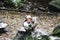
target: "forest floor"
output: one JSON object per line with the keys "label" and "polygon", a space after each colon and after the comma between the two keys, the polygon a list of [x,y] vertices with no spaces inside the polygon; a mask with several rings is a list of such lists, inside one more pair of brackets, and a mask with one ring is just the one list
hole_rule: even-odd
{"label": "forest floor", "polygon": [[41,14],[37,14],[39,15],[32,13],[34,14],[30,13],[21,12],[23,13],[20,12],[10,11],[0,11],[0,19],[3,19],[1,20],[9,25],[9,31],[5,34],[6,33],[0,34],[0,40],[12,40],[15,36],[18,31],[22,26],[24,19],[26,15],[37,16],[39,21],[38,22],[39,25],[36,27],[41,29],[42,28],[47,31],[48,34],[50,34],[53,30],[54,29],[56,24],[60,22],[60,14],[58,15],[53,15]]}

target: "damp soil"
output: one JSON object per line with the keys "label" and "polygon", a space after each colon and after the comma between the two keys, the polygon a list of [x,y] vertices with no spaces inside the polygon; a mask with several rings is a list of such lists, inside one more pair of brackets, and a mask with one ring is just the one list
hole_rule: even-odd
{"label": "damp soil", "polygon": [[51,14],[53,15],[47,14],[46,13],[44,14],[31,13],[21,12],[12,11],[0,11],[0,19],[3,19],[1,20],[9,25],[9,31],[5,33],[1,34],[0,35],[0,40],[12,40],[15,36],[19,29],[21,28],[26,15],[37,16],[38,18],[38,22],[37,20],[38,24],[36,28],[42,29],[40,28],[42,28],[47,31],[48,34],[51,34],[53,30],[54,29],[56,24],[60,22],[60,14],[56,15]]}

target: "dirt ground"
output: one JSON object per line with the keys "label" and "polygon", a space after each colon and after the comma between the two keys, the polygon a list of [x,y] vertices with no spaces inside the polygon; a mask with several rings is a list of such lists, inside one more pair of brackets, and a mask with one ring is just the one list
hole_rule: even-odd
{"label": "dirt ground", "polygon": [[0,34],[0,40],[12,40],[16,34],[17,32],[20,28],[21,26],[22,28],[22,24],[26,15],[28,15],[37,16],[39,20],[38,19],[38,24],[37,28],[43,29],[47,31],[49,35],[51,33],[54,28],[56,24],[60,22],[60,15],[55,16],[57,15],[48,15],[44,14],[43,16],[43,14],[39,14],[39,16],[35,15],[37,14],[28,13],[24,13],[11,11],[0,11],[0,19],[3,19],[1,20],[9,25],[9,30],[6,34],[2,33],[4,34]]}

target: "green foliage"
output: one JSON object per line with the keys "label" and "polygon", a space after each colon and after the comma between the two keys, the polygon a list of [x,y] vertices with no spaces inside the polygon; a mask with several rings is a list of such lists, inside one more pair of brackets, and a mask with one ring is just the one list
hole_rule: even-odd
{"label": "green foliage", "polygon": [[14,6],[14,5],[11,0],[6,0],[6,5],[9,5]]}
{"label": "green foliage", "polygon": [[55,36],[60,37],[60,25],[58,25],[53,31],[53,36]]}
{"label": "green foliage", "polygon": [[8,4],[16,8],[18,8],[23,1],[24,0],[6,0]]}
{"label": "green foliage", "polygon": [[32,40],[32,37],[30,36],[20,36],[22,37],[14,36],[16,37],[12,40]]}
{"label": "green foliage", "polygon": [[42,36],[41,40],[49,40],[51,39],[47,36]]}
{"label": "green foliage", "polygon": [[52,0],[49,4],[55,7],[60,8],[60,0]]}

